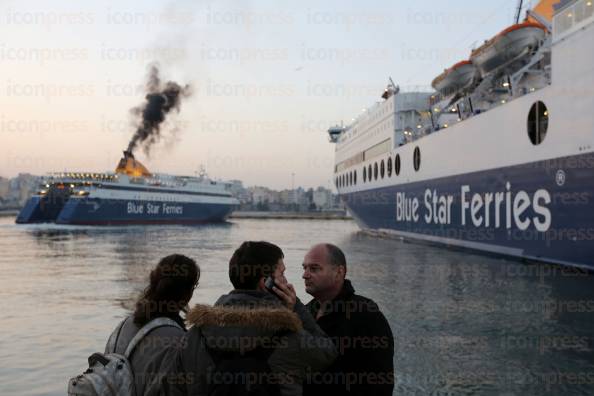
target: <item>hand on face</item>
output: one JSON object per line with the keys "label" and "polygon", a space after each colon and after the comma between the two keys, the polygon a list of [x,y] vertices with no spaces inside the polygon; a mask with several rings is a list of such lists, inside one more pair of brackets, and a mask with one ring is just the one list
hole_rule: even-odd
{"label": "hand on face", "polygon": [[289,283],[284,275],[285,267],[284,263],[282,259],[280,259],[274,272],[273,276],[276,286],[272,289],[277,295],[285,304],[290,310],[293,310],[297,299],[295,290],[292,284]]}

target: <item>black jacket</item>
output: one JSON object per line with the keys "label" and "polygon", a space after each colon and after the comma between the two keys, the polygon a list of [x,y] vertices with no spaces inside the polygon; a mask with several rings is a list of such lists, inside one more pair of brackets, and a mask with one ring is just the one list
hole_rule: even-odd
{"label": "black jacket", "polygon": [[197,305],[188,313],[187,322],[193,326],[188,332],[180,347],[175,351],[174,364],[167,383],[162,386],[165,395],[205,395],[208,389],[209,375],[216,366],[209,351],[217,353],[244,352],[260,347],[271,351],[267,361],[272,373],[276,374],[279,381],[281,396],[302,396],[302,385],[307,371],[324,369],[332,363],[337,355],[336,347],[321,330],[302,303],[298,301],[293,312],[285,308],[277,298],[266,292],[239,290],[234,290],[230,294],[222,296],[213,306]]}
{"label": "black jacket", "polygon": [[[394,346],[393,336],[388,322],[373,300],[357,295],[350,281],[346,279],[344,285],[338,296],[324,308],[324,314],[316,321],[335,343],[339,351],[339,356],[325,372],[311,373],[306,380],[304,395],[356,395],[385,396],[392,395],[394,384],[394,368],[393,364]],[[307,306],[314,318],[320,309],[320,303],[313,299]]]}

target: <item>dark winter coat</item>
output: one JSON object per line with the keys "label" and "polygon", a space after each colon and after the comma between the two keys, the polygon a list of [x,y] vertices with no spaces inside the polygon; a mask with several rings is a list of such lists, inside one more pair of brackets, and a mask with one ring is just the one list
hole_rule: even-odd
{"label": "dark winter coat", "polygon": [[[308,396],[317,395],[359,395],[384,396],[393,395],[394,369],[393,365],[394,345],[393,336],[388,322],[373,300],[357,295],[350,281],[346,280],[340,293],[324,310],[324,314],[316,321],[335,343],[339,351],[339,356],[335,361],[326,371],[313,374],[306,381],[304,395]],[[320,308],[320,302],[313,300],[306,306],[315,318]]]}
{"label": "dark winter coat", "polygon": [[208,376],[216,367],[209,350],[215,353],[228,352],[248,352],[258,348],[269,351],[267,364],[278,380],[281,396],[302,396],[302,383],[308,371],[323,369],[331,364],[337,355],[335,346],[317,325],[303,304],[298,301],[294,311],[288,310],[277,298],[266,292],[239,290],[234,290],[230,294],[222,296],[213,306],[197,305],[188,313],[188,323],[192,326],[173,359],[175,363],[169,379],[163,386],[166,395],[206,395],[210,380]]}

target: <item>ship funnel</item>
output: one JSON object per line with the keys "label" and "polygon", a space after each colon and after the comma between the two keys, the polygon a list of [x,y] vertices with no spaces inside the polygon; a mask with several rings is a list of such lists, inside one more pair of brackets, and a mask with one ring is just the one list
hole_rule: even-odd
{"label": "ship funnel", "polygon": [[135,158],[131,151],[127,150],[123,152],[123,156],[120,160],[115,172],[121,174],[125,174],[131,177],[148,177],[152,176],[145,166],[135,159]]}

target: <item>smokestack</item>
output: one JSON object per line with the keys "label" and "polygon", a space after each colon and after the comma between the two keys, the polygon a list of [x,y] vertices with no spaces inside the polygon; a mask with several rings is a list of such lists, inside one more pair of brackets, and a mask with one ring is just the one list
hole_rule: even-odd
{"label": "smokestack", "polygon": [[161,135],[161,126],[168,114],[173,110],[179,111],[182,97],[187,97],[191,94],[189,85],[181,86],[175,82],[169,81],[163,85],[161,82],[157,65],[152,65],[149,70],[146,87],[147,90],[146,101],[140,106],[131,110],[133,114],[141,115],[141,119],[136,131],[131,140],[126,151],[131,155],[138,145],[141,144],[148,155],[151,145],[159,140]]}

